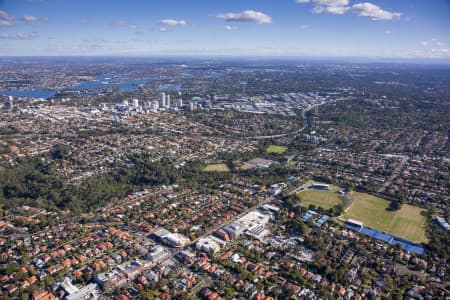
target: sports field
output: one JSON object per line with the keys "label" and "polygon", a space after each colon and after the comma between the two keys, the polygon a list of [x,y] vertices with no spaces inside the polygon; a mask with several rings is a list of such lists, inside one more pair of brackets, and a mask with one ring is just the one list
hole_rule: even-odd
{"label": "sports field", "polygon": [[283,154],[287,149],[287,147],[285,146],[270,145],[266,150],[267,153],[272,153]]}
{"label": "sports field", "polygon": [[225,164],[210,164],[205,167],[203,171],[210,172],[228,172],[229,170],[228,166]]}
{"label": "sports field", "polygon": [[400,210],[396,211],[388,211],[385,209],[389,206],[390,202],[384,199],[363,193],[353,192],[351,194],[353,202],[347,211],[341,217],[346,220],[350,218],[356,220],[363,222],[365,226],[400,237],[413,242],[426,242],[425,228],[426,218],[420,214],[424,210],[414,206],[404,204]]}
{"label": "sports field", "polygon": [[318,207],[322,207],[324,209],[328,209],[344,203],[336,193],[331,191],[317,190],[307,190],[297,193],[301,200],[301,206],[306,207],[312,204]]}

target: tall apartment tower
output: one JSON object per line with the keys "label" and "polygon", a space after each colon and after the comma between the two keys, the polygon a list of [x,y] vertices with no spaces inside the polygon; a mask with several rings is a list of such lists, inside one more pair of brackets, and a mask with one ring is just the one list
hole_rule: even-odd
{"label": "tall apartment tower", "polygon": [[164,92],[163,92],[159,94],[160,98],[159,96],[159,107],[165,107],[166,105],[166,96]]}
{"label": "tall apartment tower", "polygon": [[13,101],[13,97],[12,96],[8,96],[8,102],[7,100],[4,104],[4,108],[7,109],[12,110],[14,107]]}
{"label": "tall apartment tower", "polygon": [[319,105],[317,105],[314,107],[313,116],[313,127],[314,129],[318,129],[320,126],[319,109]]}

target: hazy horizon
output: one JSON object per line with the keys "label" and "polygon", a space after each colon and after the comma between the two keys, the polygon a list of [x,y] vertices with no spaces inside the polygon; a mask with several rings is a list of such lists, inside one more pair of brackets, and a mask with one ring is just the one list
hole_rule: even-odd
{"label": "hazy horizon", "polygon": [[387,1],[377,0],[367,2],[356,0],[306,0],[260,1],[254,0],[229,2],[222,0],[208,2],[199,0],[185,1],[178,0],[154,1],[134,0],[125,2],[98,0],[94,1],[40,0],[2,0],[0,4],[0,56],[259,56],[294,57],[340,57],[406,59],[450,59],[450,2],[443,0],[430,1],[410,0]]}

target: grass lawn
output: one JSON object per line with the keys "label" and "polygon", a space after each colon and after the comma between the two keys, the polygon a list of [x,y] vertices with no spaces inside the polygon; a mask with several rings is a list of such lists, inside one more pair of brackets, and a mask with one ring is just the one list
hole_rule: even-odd
{"label": "grass lawn", "polygon": [[301,206],[308,207],[310,204],[327,209],[334,207],[340,204],[344,204],[343,200],[335,193],[330,191],[314,190],[307,190],[297,193],[301,200]]}
{"label": "grass lawn", "polygon": [[363,222],[365,226],[369,227],[415,242],[427,242],[425,231],[426,218],[420,214],[424,210],[414,206],[404,204],[400,210],[396,211],[387,211],[386,209],[390,203],[389,201],[370,195],[362,193],[354,192],[351,195],[353,202],[349,209],[341,216],[346,220],[350,218]]}
{"label": "grass lawn", "polygon": [[228,166],[225,164],[209,164],[211,165],[207,165],[204,169],[204,171],[209,172],[228,172],[229,170]]}
{"label": "grass lawn", "polygon": [[285,146],[270,145],[266,150],[267,153],[272,153],[283,154],[287,149],[287,147]]}
{"label": "grass lawn", "polygon": [[293,160],[290,161],[286,164],[289,166],[296,166],[297,164],[297,162]]}

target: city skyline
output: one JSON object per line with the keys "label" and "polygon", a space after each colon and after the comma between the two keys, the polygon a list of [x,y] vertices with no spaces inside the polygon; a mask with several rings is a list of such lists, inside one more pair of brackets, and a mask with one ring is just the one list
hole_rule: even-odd
{"label": "city skyline", "polygon": [[0,55],[5,56],[157,56],[162,55],[263,56],[310,56],[404,58],[450,58],[450,21],[447,17],[450,11],[450,2],[442,0],[431,3],[423,1],[372,1],[328,0],[238,1],[183,1],[179,0],[161,1],[106,1],[28,0],[2,0],[0,4]]}

